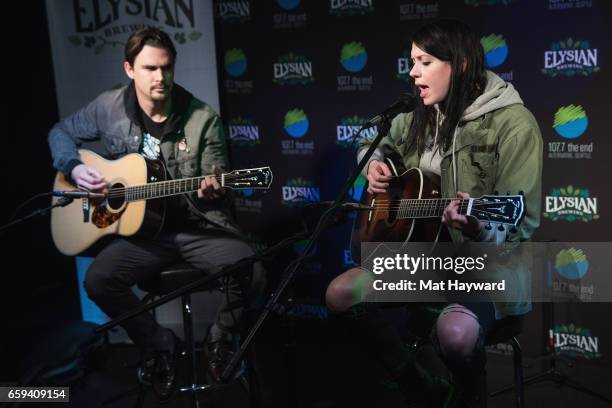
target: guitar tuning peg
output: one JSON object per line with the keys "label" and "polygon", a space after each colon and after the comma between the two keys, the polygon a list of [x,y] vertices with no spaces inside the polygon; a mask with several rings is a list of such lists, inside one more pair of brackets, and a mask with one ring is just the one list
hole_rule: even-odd
{"label": "guitar tuning peg", "polygon": [[499,195],[499,194],[498,190],[495,190],[494,193],[494,195]]}
{"label": "guitar tuning peg", "polygon": [[508,195],[511,195],[511,192],[508,190],[506,194],[506,195],[510,196]]}
{"label": "guitar tuning peg", "polygon": [[524,194],[523,190],[520,190],[519,193],[519,195],[524,196]]}
{"label": "guitar tuning peg", "polygon": [[503,232],[504,230],[503,224],[502,226],[501,223],[498,227],[498,231]]}
{"label": "guitar tuning peg", "polygon": [[492,227],[489,221],[485,227],[486,230],[489,231],[493,228]]}

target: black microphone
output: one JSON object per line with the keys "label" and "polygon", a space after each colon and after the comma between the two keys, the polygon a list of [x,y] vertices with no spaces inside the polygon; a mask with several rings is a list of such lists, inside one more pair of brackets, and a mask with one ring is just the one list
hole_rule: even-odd
{"label": "black microphone", "polygon": [[102,193],[94,193],[86,191],[80,191],[52,191],[52,195],[57,197],[78,198],[104,198],[106,195]]}
{"label": "black microphone", "polygon": [[414,97],[410,94],[405,93],[401,94],[397,101],[391,105],[380,114],[368,120],[368,122],[362,126],[361,130],[367,129],[372,127],[377,126],[384,120],[392,120],[396,116],[401,113],[406,113],[410,112],[415,109],[416,105],[416,101]]}

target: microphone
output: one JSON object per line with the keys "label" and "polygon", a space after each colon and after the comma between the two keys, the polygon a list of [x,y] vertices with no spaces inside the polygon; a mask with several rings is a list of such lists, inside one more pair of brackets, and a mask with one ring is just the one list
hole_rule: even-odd
{"label": "microphone", "polygon": [[94,193],[86,191],[81,191],[77,190],[75,191],[53,191],[52,196],[60,197],[73,198],[104,198],[106,195],[102,193]]}
{"label": "microphone", "polygon": [[396,116],[401,113],[406,113],[410,112],[415,109],[416,105],[416,101],[413,95],[406,93],[400,94],[400,96],[396,102],[395,102],[387,108],[380,114],[368,120],[368,122],[362,126],[361,130],[367,129],[372,127],[377,126],[384,120],[392,120]]}

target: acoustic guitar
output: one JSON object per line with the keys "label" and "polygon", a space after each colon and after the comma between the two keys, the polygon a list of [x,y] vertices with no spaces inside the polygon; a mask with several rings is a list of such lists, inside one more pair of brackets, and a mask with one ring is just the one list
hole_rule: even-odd
{"label": "acoustic guitar", "polygon": [[439,240],[442,229],[441,219],[444,209],[454,200],[460,200],[459,213],[473,217],[486,223],[492,223],[517,227],[526,213],[523,194],[502,196],[498,195],[484,195],[478,198],[461,199],[441,197],[440,182],[439,176],[414,167],[399,173],[390,161],[389,166],[394,174],[385,193],[370,194],[365,191],[361,198],[361,212],[358,217],[356,226],[360,242],[435,242]]}
{"label": "acoustic guitar", "polygon": [[[84,164],[98,169],[109,183],[109,187],[95,198],[72,199],[67,205],[54,208],[51,213],[51,229],[53,240],[59,251],[67,255],[76,255],[86,250],[101,238],[110,235],[131,236],[137,233],[147,236],[156,234],[162,227],[165,214],[165,200],[154,200],[197,191],[200,187],[203,176],[173,180],[167,180],[165,167],[162,161],[149,160],[136,153],[130,154],[116,160],[108,160],[89,150],[79,150],[80,159]],[[233,189],[268,189],[272,182],[273,176],[269,166],[235,171],[214,176],[222,187]],[[57,191],[74,190],[74,185],[69,182],[63,173],[58,172],[55,178],[53,189]],[[53,197],[54,205],[58,200],[66,198]]]}

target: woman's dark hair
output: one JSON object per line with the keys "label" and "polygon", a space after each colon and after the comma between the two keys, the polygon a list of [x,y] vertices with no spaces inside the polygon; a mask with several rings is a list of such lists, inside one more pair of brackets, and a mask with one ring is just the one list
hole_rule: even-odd
{"label": "woman's dark hair", "polygon": [[[438,106],[445,118],[439,130],[437,144],[443,151],[447,150],[452,142],[453,132],[465,110],[483,91],[486,85],[486,72],[484,66],[484,53],[478,36],[468,25],[457,20],[445,19],[427,24],[420,28],[412,37],[412,42],[419,48],[429,54],[443,61],[449,62],[451,66],[451,74],[449,91],[445,101]],[[424,105],[418,94],[419,90],[415,87],[417,103],[411,128],[411,132],[416,137],[419,155],[425,150],[427,126],[431,129],[436,126],[436,113],[434,107]]]}
{"label": "woman's dark hair", "polygon": [[132,66],[137,56],[142,50],[145,45],[166,49],[172,55],[172,63],[174,64],[176,57],[176,50],[172,41],[168,35],[163,31],[159,29],[151,27],[147,27],[136,31],[131,34],[127,41],[124,52],[124,59]]}

